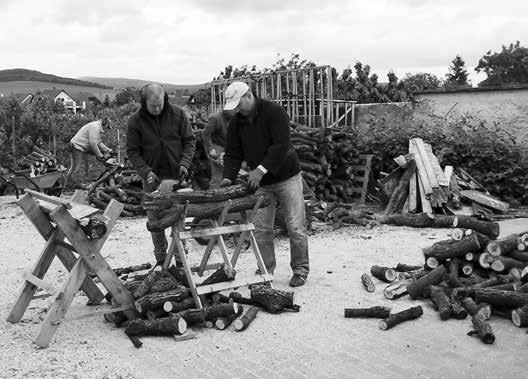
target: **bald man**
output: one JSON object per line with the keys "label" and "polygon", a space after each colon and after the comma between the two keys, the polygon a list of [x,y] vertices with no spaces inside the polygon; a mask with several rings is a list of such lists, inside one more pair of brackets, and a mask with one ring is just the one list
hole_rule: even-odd
{"label": "bald man", "polygon": [[[189,121],[184,111],[179,107],[169,104],[167,95],[161,85],[151,84],[144,87],[141,91],[141,109],[130,117],[127,127],[127,152],[129,160],[142,178],[144,191],[152,192],[158,189],[162,191],[170,190],[174,181],[187,177],[189,168],[195,151],[195,138]],[[167,245],[167,240],[164,232],[151,232],[154,248],[154,253],[157,264],[162,264],[166,257]],[[155,220],[159,218],[157,211],[147,211],[148,220]]]}

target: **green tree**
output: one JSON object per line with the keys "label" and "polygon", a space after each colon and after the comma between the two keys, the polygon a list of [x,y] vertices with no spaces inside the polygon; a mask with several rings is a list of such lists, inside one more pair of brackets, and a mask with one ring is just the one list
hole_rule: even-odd
{"label": "green tree", "polygon": [[461,55],[457,55],[452,61],[449,67],[449,71],[446,75],[446,80],[445,85],[446,87],[459,86],[469,86],[468,79],[468,73],[465,66],[465,61],[459,56]]}
{"label": "green tree", "polygon": [[489,51],[480,59],[475,71],[479,72],[483,72],[487,75],[486,79],[478,84],[479,87],[504,85],[511,84],[528,84],[528,48],[521,46],[519,40],[515,43],[508,46],[502,46],[502,51],[493,53]]}
{"label": "green tree", "polygon": [[139,100],[139,96],[138,92],[135,88],[131,87],[127,87],[116,94],[116,96],[114,100],[114,105],[116,106],[120,106],[137,101]]}
{"label": "green tree", "polygon": [[413,74],[407,73],[403,79],[401,80],[401,84],[404,90],[410,93],[412,92],[428,90],[437,89],[442,86],[442,81],[438,77],[433,74],[429,73],[419,73]]}
{"label": "green tree", "polygon": [[103,104],[104,107],[107,108],[111,106],[111,102],[108,94],[107,94],[104,99]]}

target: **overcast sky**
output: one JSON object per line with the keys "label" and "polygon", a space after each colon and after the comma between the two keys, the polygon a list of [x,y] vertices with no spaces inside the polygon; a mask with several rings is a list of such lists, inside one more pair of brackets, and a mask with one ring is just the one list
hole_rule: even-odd
{"label": "overcast sky", "polygon": [[279,54],[287,58],[294,52],[319,64],[329,64],[340,70],[359,61],[369,65],[386,82],[386,72],[392,69],[402,78],[405,73],[428,72],[444,77],[450,62],[457,53],[465,59],[473,84],[484,78],[475,76],[473,68],[488,50],[499,51],[502,45],[520,40],[525,47],[528,43],[528,0],[370,0],[366,1],[294,0],[221,0],[157,1],[135,0],[76,1],[68,0],[0,0],[0,69],[21,67],[68,77],[94,76],[134,78],[180,84],[202,83],[208,81],[227,65],[255,64],[260,68],[271,66]]}

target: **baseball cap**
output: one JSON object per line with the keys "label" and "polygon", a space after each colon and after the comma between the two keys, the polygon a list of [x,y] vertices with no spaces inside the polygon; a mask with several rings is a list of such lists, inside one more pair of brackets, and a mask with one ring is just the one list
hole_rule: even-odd
{"label": "baseball cap", "polygon": [[238,105],[242,96],[246,94],[249,90],[249,86],[243,82],[237,81],[232,83],[226,88],[225,95],[225,101],[224,110],[231,110],[235,109]]}
{"label": "baseball cap", "polygon": [[112,129],[112,126],[110,118],[106,115],[104,115],[101,121],[103,126],[107,128],[108,129]]}

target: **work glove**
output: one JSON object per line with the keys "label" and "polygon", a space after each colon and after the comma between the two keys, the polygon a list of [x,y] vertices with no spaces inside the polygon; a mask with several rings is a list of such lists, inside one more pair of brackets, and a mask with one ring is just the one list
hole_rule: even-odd
{"label": "work glove", "polygon": [[209,154],[210,158],[214,160],[218,159],[219,156],[218,153],[215,148],[211,148],[209,152]]}
{"label": "work glove", "polygon": [[160,181],[158,177],[153,171],[149,171],[146,178],[148,184],[156,188]]}
{"label": "work glove", "polygon": [[179,178],[180,180],[185,179],[188,177],[188,171],[186,167],[184,166],[180,166],[179,169]]}
{"label": "work glove", "polygon": [[256,190],[260,185],[260,183],[264,174],[260,169],[256,168],[255,169],[249,172],[249,175],[248,182],[251,189]]}
{"label": "work glove", "polygon": [[226,187],[231,185],[232,183],[233,182],[229,179],[226,178],[222,179],[222,181],[220,185],[220,187]]}

